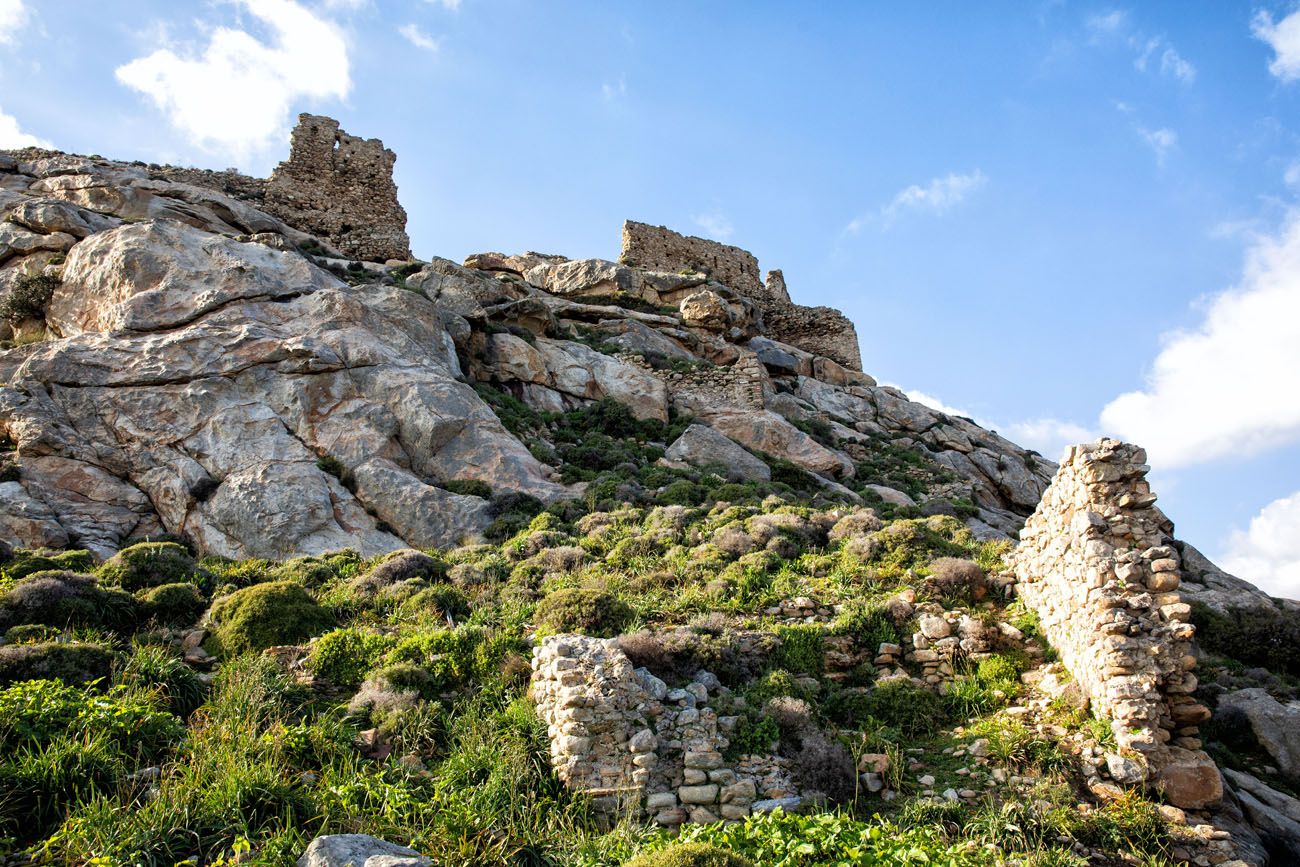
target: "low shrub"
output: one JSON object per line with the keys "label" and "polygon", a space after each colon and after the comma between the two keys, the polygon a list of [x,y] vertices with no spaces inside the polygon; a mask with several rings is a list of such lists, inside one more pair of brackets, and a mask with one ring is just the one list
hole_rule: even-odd
{"label": "low shrub", "polygon": [[414,549],[407,549],[391,553],[368,571],[350,580],[350,586],[359,593],[371,595],[385,588],[413,579],[433,580],[446,577],[447,568],[444,562],[425,553]]}
{"label": "low shrub", "polygon": [[290,581],[274,581],[240,589],[216,601],[212,606],[211,617],[214,628],[214,646],[223,655],[230,656],[249,651],[257,651],[273,646],[297,643],[325,631],[335,624],[333,615],[318,603],[302,586]]}
{"label": "low shrub", "polygon": [[1202,648],[1217,655],[1237,660],[1248,666],[1255,666],[1300,677],[1300,619],[1286,614],[1278,609],[1250,608],[1242,607],[1221,613],[1200,602],[1193,601],[1191,622],[1196,626],[1196,638]]}
{"label": "low shrub", "polygon": [[831,738],[822,732],[818,731],[803,736],[799,749],[793,759],[793,769],[800,782],[801,791],[822,791],[833,803],[847,803],[854,798],[857,788],[857,776],[854,758],[840,742]]}
{"label": "low shrub", "polygon": [[940,557],[929,564],[930,574],[925,581],[926,586],[937,595],[951,601],[968,604],[976,602],[984,598],[988,591],[987,577],[983,569],[971,560],[952,557]]}
{"label": "low shrub", "polygon": [[868,714],[875,719],[907,736],[914,736],[932,733],[944,724],[947,718],[941,697],[933,691],[904,680],[895,680],[877,685],[868,695],[866,706]]}
{"label": "low shrub", "polygon": [[0,628],[26,623],[39,623],[62,628],[73,626],[93,626],[119,630],[129,629],[137,623],[140,606],[130,594],[120,590],[100,587],[94,577],[67,571],[32,572],[0,596]]}
{"label": "low shrub", "polygon": [[822,628],[814,624],[780,626],[777,631],[779,645],[773,657],[774,666],[793,672],[818,675],[823,672],[825,661],[825,653]]}
{"label": "low shrub", "polygon": [[182,627],[192,625],[207,607],[207,600],[196,585],[189,583],[174,583],[149,588],[137,594],[137,598],[141,604],[143,616],[167,626]]}
{"label": "low shrub", "polygon": [[781,731],[775,720],[768,716],[752,711],[739,716],[735,726],[728,736],[729,742],[726,757],[730,762],[746,755],[769,755],[781,736]]}
{"label": "low shrub", "polygon": [[175,542],[143,542],[123,548],[106,561],[98,570],[99,579],[106,585],[119,587],[130,592],[134,592],[167,584],[192,583],[196,576],[197,563],[185,548]]}
{"label": "low shrub", "polygon": [[99,645],[83,642],[41,642],[32,644],[12,645],[0,647],[0,687],[24,680],[55,679],[68,683],[84,684],[108,678],[111,673],[114,656],[109,650]]}
{"label": "low shrub", "polygon": [[633,617],[632,609],[616,597],[603,591],[583,588],[570,588],[556,591],[545,597],[538,605],[535,611],[535,619],[539,627],[550,633],[578,633],[595,637],[611,637],[619,633],[629,624]]}
{"label": "low shrub", "polygon": [[882,603],[857,600],[852,600],[844,605],[833,627],[838,634],[851,636],[856,644],[873,654],[878,652],[881,644],[898,644],[900,639],[899,631],[890,615],[888,607]]}
{"label": "low shrub", "polygon": [[19,276],[14,280],[9,294],[0,300],[0,317],[15,324],[25,319],[43,319],[46,308],[61,281],[57,276],[39,274],[35,275],[25,274]]}
{"label": "low shrub", "polygon": [[27,644],[45,641],[52,641],[61,635],[60,629],[42,624],[24,624],[10,628],[4,635],[5,641],[11,644]]}
{"label": "low shrub", "polygon": [[326,633],[315,642],[305,664],[311,672],[328,680],[338,687],[356,689],[380,659],[397,641],[393,636],[358,628],[345,628]]}
{"label": "low shrub", "polygon": [[700,843],[678,843],[657,851],[640,855],[625,863],[624,867],[754,867],[753,861],[716,846]]}
{"label": "low shrub", "polygon": [[456,479],[445,483],[443,488],[455,494],[478,497],[485,499],[491,499],[493,492],[491,486],[486,482],[476,479]]}

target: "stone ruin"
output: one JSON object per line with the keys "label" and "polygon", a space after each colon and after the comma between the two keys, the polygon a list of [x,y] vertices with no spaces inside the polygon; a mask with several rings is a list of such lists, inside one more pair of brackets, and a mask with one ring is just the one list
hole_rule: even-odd
{"label": "stone ruin", "polygon": [[1223,792],[1215,763],[1200,748],[1198,725],[1210,718],[1210,711],[1191,697],[1197,685],[1190,608],[1179,596],[1181,561],[1172,539],[1172,524],[1154,505],[1156,498],[1145,478],[1148,468],[1143,449],[1104,438],[1097,443],[1070,447],[1035,513],[1028,519],[1012,558],[1019,596],[1040,616],[1042,630],[1092,704],[1094,715],[1109,720],[1121,751],[1134,766],[1113,775],[1132,783],[1148,780],[1163,787],[1167,800],[1180,807],[1200,808],[1218,802]]}
{"label": "stone ruin", "polygon": [[635,669],[614,639],[596,639],[573,634],[546,637],[533,651],[531,693],[541,718],[548,726],[552,766],[567,788],[591,797],[594,809],[608,817],[649,815],[660,825],[674,827],[686,822],[705,823],[743,818],[754,812],[792,806],[797,800],[791,776],[783,758],[755,756],[742,757],[735,768],[725,767],[726,734],[736,723],[736,717],[719,715],[709,704],[709,690],[720,685],[704,672],[684,688],[672,689],[646,669]]}
{"label": "stone ruin", "polygon": [[360,139],[341,130],[338,120],[302,113],[292,134],[290,156],[274,170],[266,185],[264,209],[295,227],[328,239],[330,243],[348,256],[366,261],[409,260],[409,238],[405,230],[407,214],[398,200],[393,175],[396,154],[377,139]]}
{"label": "stone ruin", "polygon": [[762,333],[775,340],[829,359],[853,371],[862,371],[860,349],[854,324],[839,311],[828,307],[808,307],[792,303],[781,270],[769,271],[766,282],[760,279],[757,258],[740,248],[701,238],[683,235],[661,226],[655,226],[628,220],[623,225],[621,263],[645,270],[672,273],[687,271],[703,272],[755,304],[763,319]]}

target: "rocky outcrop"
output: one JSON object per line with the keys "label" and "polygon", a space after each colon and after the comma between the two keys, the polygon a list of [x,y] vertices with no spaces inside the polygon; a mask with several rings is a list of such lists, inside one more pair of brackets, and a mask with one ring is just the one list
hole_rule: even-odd
{"label": "rocky outcrop", "polygon": [[1220,711],[1226,708],[1234,709],[1246,718],[1258,744],[1272,757],[1281,773],[1300,781],[1300,702],[1281,703],[1268,694],[1264,688],[1248,688],[1221,695],[1218,702]]}
{"label": "rocky outcrop", "polygon": [[292,134],[290,158],[275,169],[266,185],[265,210],[302,229],[326,238],[350,258],[378,261],[410,258],[409,239],[405,231],[406,213],[399,202],[392,174],[396,156],[377,139],[364,140],[341,131],[337,120],[302,113]]}
{"label": "rocky outcrop", "polygon": [[1179,554],[1172,546],[1172,525],[1156,508],[1148,482],[1145,451],[1105,438],[1093,445],[1071,446],[1041,503],[1021,532],[1021,543],[1012,556],[1019,596],[1041,617],[1043,631],[1103,719],[1109,719],[1121,750],[1133,750],[1174,805],[1198,809],[1218,802],[1222,793],[1217,768],[1200,748],[1197,726],[1209,718],[1210,711],[1190,697],[1197,685],[1189,609],[1177,592],[1181,582]]}
{"label": "rocky outcrop", "polygon": [[682,463],[697,467],[719,467],[732,481],[765,481],[771,479],[771,471],[768,466],[734,441],[713,428],[698,424],[692,424],[673,442],[665,453],[664,458],[669,464]]}
{"label": "rocky outcrop", "polygon": [[0,426],[22,454],[21,488],[0,499],[0,524],[27,546],[67,541],[105,556],[127,541],[162,531],[188,534],[202,551],[234,557],[285,557],[352,547],[370,555],[410,544],[445,547],[481,530],[491,520],[485,501],[444,491],[439,485],[461,477],[481,479],[500,492],[516,490],[551,499],[564,491],[453,371],[454,352],[435,305],[421,294],[386,286],[347,287],[294,254],[224,238],[175,222],[147,222],[96,234],[72,252],[49,317],[67,337],[0,354]]}
{"label": "rocky outcrop", "polygon": [[433,863],[430,859],[407,847],[401,846],[364,834],[339,834],[316,837],[296,863],[297,867],[428,867]]}

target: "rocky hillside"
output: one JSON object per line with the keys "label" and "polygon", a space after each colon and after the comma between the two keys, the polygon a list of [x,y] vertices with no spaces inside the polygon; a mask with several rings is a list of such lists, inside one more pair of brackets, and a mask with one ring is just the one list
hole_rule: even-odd
{"label": "rocky hillside", "polygon": [[456,261],[410,259],[390,150],[303,115],[288,159],[269,180],[32,150],[0,154],[0,691],[0,845],[17,863],[196,864],[519,864],[906,864],[919,852],[942,864],[1285,864],[1300,858],[1300,609],[1224,573],[1174,535],[1148,486],[1140,449],[1107,441],[1070,450],[1062,467],[975,424],[916,403],[862,371],[855,328],[836,310],[800,306],[783,279],[742,249],[628,221],[617,260],[487,252]]}

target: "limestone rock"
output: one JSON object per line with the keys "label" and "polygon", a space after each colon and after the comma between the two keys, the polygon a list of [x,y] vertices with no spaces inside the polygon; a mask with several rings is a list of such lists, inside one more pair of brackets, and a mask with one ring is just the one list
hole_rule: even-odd
{"label": "limestone rock", "polygon": [[553,263],[540,264],[528,269],[524,275],[528,282],[552,294],[567,297],[597,297],[630,294],[640,296],[640,281],[633,270],[617,263],[595,259],[588,259]]}
{"label": "limestone rock", "polygon": [[724,410],[706,416],[705,421],[726,436],[748,448],[788,460],[814,473],[851,478],[854,472],[852,462],[841,453],[828,449],[772,411],[748,412],[728,411]]}
{"label": "limestone rock", "polygon": [[734,481],[766,481],[771,479],[770,468],[732,440],[710,427],[698,424],[691,424],[663,455],[668,461],[681,462],[698,467],[720,465],[726,468],[727,477]]}
{"label": "limestone rock", "polygon": [[1258,742],[1277,764],[1278,769],[1288,776],[1300,779],[1300,702],[1280,703],[1261,688],[1248,688],[1225,694],[1219,697],[1219,708],[1234,708],[1245,714]]}
{"label": "limestone rock", "polygon": [[414,850],[364,834],[338,834],[315,838],[297,861],[297,867],[430,867],[432,861]]}
{"label": "limestone rock", "polygon": [[679,306],[681,316],[686,325],[716,331],[723,331],[730,327],[732,320],[730,308],[722,297],[715,292],[708,290],[702,290],[683,299]]}
{"label": "limestone rock", "polygon": [[1213,760],[1203,751],[1178,748],[1168,748],[1159,752],[1153,760],[1156,781],[1161,788],[1167,801],[1175,806],[1186,809],[1203,809],[1219,803],[1223,795],[1222,778]]}
{"label": "limestone rock", "polygon": [[259,244],[241,243],[168,220],[124,226],[98,234],[77,245],[64,268],[62,284],[57,288],[47,310],[47,320],[59,335],[68,336],[94,331],[146,331],[179,326],[231,302],[261,299],[275,300],[341,286],[340,281],[296,255],[280,253]]}

